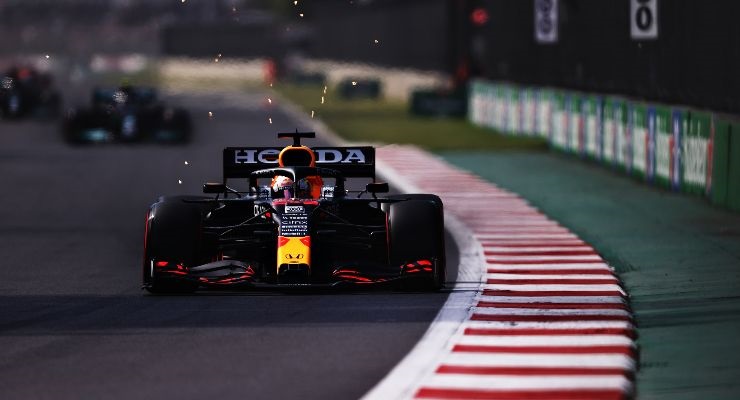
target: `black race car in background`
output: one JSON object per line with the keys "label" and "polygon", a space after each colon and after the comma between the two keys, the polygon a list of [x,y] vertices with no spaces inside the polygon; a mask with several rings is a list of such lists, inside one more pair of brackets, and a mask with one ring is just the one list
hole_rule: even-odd
{"label": "black race car in background", "polygon": [[27,117],[32,117],[42,119],[52,119],[59,116],[61,104],[61,98],[59,94],[53,87],[53,80],[50,74],[41,72],[31,67],[17,66],[11,68],[4,73],[0,81],[0,118],[9,119],[17,119]]}
{"label": "black race car in background", "polygon": [[[285,148],[255,147],[230,147],[223,150],[223,182],[204,184],[203,191],[212,196],[163,196],[149,208],[146,220],[143,266],[143,287],[151,293],[191,292],[201,287],[249,288],[263,286],[282,288],[291,287],[386,285],[425,290],[437,290],[443,287],[446,275],[443,206],[439,196],[429,194],[377,195],[388,191],[388,184],[375,182],[374,147],[329,147],[309,148],[300,144],[300,138],[314,138],[313,132],[279,133],[278,137],[294,138],[294,144]],[[363,190],[351,191],[345,186],[346,178],[371,178]],[[234,187],[242,183],[245,190],[241,191]],[[276,188],[276,182],[289,183]]]}
{"label": "black race car in background", "polygon": [[71,143],[97,143],[118,141],[127,142],[152,141],[166,143],[183,143],[189,140],[192,129],[190,114],[184,109],[167,106],[158,101],[156,90],[148,87],[123,86],[113,89],[94,89],[92,99],[92,108],[68,111],[63,127],[65,139]]}

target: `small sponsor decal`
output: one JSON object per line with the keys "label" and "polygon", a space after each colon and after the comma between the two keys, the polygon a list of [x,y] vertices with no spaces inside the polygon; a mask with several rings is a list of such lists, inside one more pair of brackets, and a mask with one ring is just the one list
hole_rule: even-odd
{"label": "small sponsor decal", "polygon": [[292,214],[303,213],[305,212],[305,208],[301,205],[286,205],[285,210],[286,214]]}
{"label": "small sponsor decal", "polygon": [[647,180],[652,183],[655,177],[656,172],[656,138],[657,134],[656,121],[656,112],[655,108],[651,107],[647,111],[647,127],[648,125],[646,141],[646,162],[645,171]]}
{"label": "small sponsor decal", "polygon": [[684,133],[687,129],[686,124],[687,120],[682,118],[683,116],[680,110],[674,110],[672,116],[673,128],[671,133],[670,150],[670,186],[675,190],[680,189],[681,179],[681,165],[683,162],[681,152],[682,154],[682,143],[681,139]]}
{"label": "small sponsor decal", "polygon": [[268,209],[265,205],[263,205],[255,204],[253,207],[253,211],[255,216],[265,213]]}
{"label": "small sponsor decal", "polygon": [[258,189],[257,197],[261,199],[270,199],[272,191],[269,187],[265,187],[263,186]]}

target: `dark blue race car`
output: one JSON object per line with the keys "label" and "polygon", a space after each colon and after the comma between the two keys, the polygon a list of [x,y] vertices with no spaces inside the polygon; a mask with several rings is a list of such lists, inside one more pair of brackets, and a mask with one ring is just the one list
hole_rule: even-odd
{"label": "dark blue race car", "polygon": [[59,116],[61,102],[59,93],[53,89],[53,81],[51,75],[39,71],[31,67],[15,66],[6,71],[0,80],[0,118],[7,119],[17,119],[29,117],[44,119],[50,119]]}
{"label": "dark blue race car", "polygon": [[91,108],[70,111],[65,119],[63,129],[66,140],[70,143],[132,142],[149,141],[168,143],[183,143],[188,141],[191,135],[192,126],[189,112],[184,109],[167,106],[158,100],[156,90],[150,87],[123,86],[113,89],[102,89],[96,88],[93,92]]}

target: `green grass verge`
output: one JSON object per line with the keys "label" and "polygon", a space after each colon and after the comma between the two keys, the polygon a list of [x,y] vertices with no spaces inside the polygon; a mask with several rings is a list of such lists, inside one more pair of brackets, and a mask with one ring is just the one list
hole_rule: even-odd
{"label": "green grass verge", "polygon": [[105,72],[93,75],[94,81],[107,86],[118,86],[124,84],[129,84],[137,86],[159,86],[161,81],[161,77],[157,69],[150,66],[140,71],[132,73],[114,72]]}
{"label": "green grass verge", "polygon": [[[275,84],[274,89],[281,95],[300,106],[308,113],[314,112],[315,117],[320,118],[340,136],[351,141],[382,143],[415,144],[432,151],[447,150],[543,150],[547,148],[544,140],[538,138],[516,137],[501,135],[488,129],[475,126],[464,119],[419,117],[410,114],[408,105],[404,102],[388,100],[344,100],[335,92],[329,89],[325,95],[321,86],[299,86],[287,84]],[[324,95],[324,104],[320,103]]]}

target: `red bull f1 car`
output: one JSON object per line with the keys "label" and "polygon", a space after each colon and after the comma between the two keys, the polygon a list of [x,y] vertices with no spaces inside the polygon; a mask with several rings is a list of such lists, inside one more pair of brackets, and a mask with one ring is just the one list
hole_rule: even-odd
{"label": "red bull f1 car", "polygon": [[[223,150],[223,182],[203,184],[204,196],[163,196],[151,206],[146,218],[143,266],[143,288],[152,293],[181,293],[209,287],[230,288],[385,285],[424,290],[438,290],[443,287],[446,276],[443,207],[440,197],[430,194],[379,195],[389,191],[388,184],[375,181],[375,149],[371,147],[308,147],[300,144],[301,138],[314,138],[313,132],[278,133],[280,138],[293,138],[293,144],[284,148],[260,147],[230,147]],[[347,178],[370,178],[363,190],[347,190]]]}

